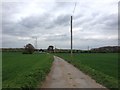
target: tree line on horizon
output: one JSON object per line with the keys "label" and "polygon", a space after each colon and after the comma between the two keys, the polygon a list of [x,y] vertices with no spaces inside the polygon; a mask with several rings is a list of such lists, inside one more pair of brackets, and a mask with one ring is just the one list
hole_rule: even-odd
{"label": "tree line on horizon", "polygon": [[[31,54],[36,51],[41,52],[57,53],[70,53],[70,49],[63,49],[53,48],[55,47],[51,45],[47,47],[49,48],[45,49],[35,49],[33,45],[32,44],[28,44],[23,47],[25,48],[2,48],[0,51],[17,51],[15,52],[19,51],[24,53],[23,54],[27,53],[25,54]],[[120,53],[120,46],[104,46],[106,47],[93,48],[89,50],[83,50],[77,49],[73,49],[73,53]]]}

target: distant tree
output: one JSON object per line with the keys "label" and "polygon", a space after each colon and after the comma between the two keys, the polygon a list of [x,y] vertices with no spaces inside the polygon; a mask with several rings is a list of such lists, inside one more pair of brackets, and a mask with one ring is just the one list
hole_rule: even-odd
{"label": "distant tree", "polygon": [[49,51],[47,52],[54,52],[54,46],[49,46],[47,50]]}
{"label": "distant tree", "polygon": [[32,44],[27,44],[25,47],[25,49],[23,53],[24,54],[32,54],[33,53],[35,49]]}
{"label": "distant tree", "polygon": [[39,52],[44,52],[44,50],[42,49],[40,49]]}

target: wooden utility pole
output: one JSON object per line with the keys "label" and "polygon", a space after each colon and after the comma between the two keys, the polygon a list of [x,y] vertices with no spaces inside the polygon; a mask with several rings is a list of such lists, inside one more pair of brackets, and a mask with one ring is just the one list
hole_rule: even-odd
{"label": "wooden utility pole", "polygon": [[72,50],[73,46],[72,37],[73,39],[72,34],[72,15],[71,18],[71,59],[72,57]]}

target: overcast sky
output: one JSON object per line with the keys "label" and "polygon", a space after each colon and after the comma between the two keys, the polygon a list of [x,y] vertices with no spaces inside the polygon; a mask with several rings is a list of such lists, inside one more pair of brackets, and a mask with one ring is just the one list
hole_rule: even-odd
{"label": "overcast sky", "polygon": [[31,43],[35,46],[35,38],[32,37],[37,37],[38,44],[37,45],[38,48],[46,48],[50,45],[54,45],[58,48],[70,48],[70,16],[73,15],[73,46],[74,49],[87,49],[88,45],[91,48],[99,47],[104,46],[109,46],[118,45],[118,0],[78,0],[80,1],[76,3],[76,8],[74,14],[73,14],[73,10],[75,5],[75,2],[62,2],[58,1],[46,2],[40,2],[34,1],[30,2],[30,0],[25,2],[21,1],[20,3],[19,0],[16,2],[2,2],[2,47],[7,47],[11,48],[15,47],[16,48],[23,48],[26,44]]}

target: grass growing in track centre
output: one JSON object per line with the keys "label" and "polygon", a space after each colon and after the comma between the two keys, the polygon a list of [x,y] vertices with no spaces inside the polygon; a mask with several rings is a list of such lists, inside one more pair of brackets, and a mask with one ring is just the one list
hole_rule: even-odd
{"label": "grass growing in track centre", "polygon": [[41,53],[27,54],[22,54],[22,52],[2,52],[2,87],[5,88],[36,88],[39,84],[39,87],[41,83],[44,79],[45,80],[46,75],[49,73],[53,60],[53,56],[49,54],[45,53]]}
{"label": "grass growing in track centre", "polygon": [[57,53],[54,55],[56,55],[64,59],[75,66],[76,67],[81,70],[85,73],[89,75],[98,82],[106,87],[111,89],[112,88],[118,88],[118,53],[81,53],[77,54],[77,53],[75,54],[74,52],[72,59],[71,58],[70,54],[66,53]]}

